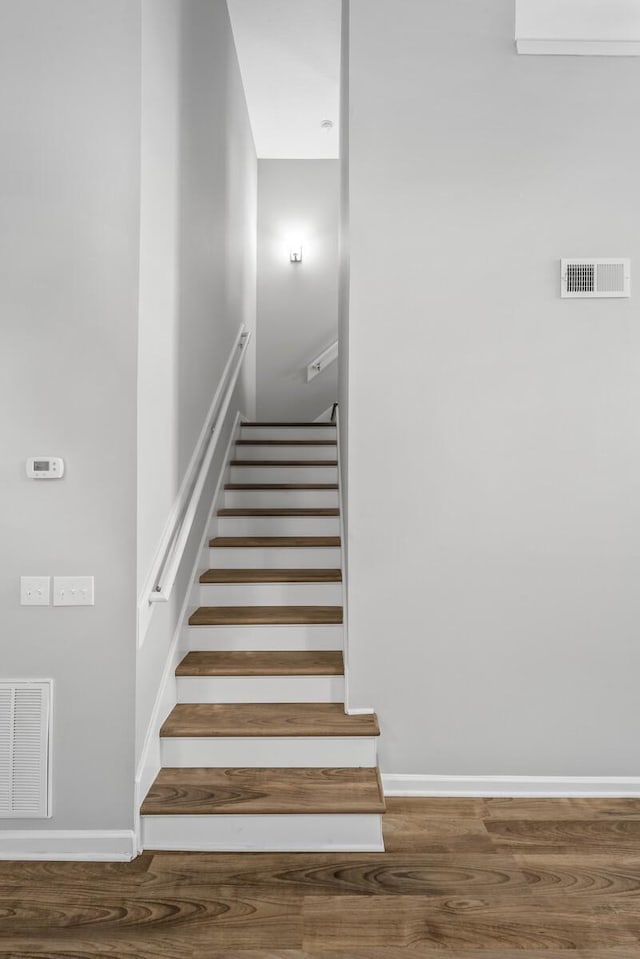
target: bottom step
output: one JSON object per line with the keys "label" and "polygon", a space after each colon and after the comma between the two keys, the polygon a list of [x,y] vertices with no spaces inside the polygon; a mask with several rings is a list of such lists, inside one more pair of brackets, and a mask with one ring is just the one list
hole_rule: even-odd
{"label": "bottom step", "polygon": [[146,798],[141,811],[143,848],[194,851],[383,851],[381,816],[385,807],[378,770],[353,768],[166,768],[161,770]]}
{"label": "bottom step", "polygon": [[384,813],[385,805],[377,768],[189,768],[162,768],[150,789],[141,809],[141,815],[287,814],[364,813]]}

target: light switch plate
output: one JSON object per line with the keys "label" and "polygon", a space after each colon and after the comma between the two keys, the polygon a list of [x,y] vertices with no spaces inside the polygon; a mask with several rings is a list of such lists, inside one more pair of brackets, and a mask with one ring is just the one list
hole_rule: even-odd
{"label": "light switch plate", "polygon": [[20,601],[23,606],[29,605],[44,606],[50,605],[50,576],[44,576],[35,577],[24,576],[20,580]]}
{"label": "light switch plate", "polygon": [[54,577],[53,586],[53,606],[94,606],[94,576],[69,576],[61,577]]}

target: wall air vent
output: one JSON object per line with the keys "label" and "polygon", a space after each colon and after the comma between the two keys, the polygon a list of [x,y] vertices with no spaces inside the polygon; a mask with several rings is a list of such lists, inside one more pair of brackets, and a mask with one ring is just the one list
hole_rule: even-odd
{"label": "wall air vent", "polygon": [[49,769],[51,714],[51,682],[14,681],[10,682],[0,682],[0,818],[46,818],[50,815],[49,788]]}
{"label": "wall air vent", "polygon": [[630,259],[561,259],[561,297],[630,297]]}

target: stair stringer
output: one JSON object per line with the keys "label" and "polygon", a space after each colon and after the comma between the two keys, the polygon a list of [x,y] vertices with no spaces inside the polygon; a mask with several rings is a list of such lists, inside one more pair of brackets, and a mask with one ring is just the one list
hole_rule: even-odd
{"label": "stair stringer", "polygon": [[211,515],[215,516],[224,495],[224,486],[230,475],[230,459],[243,423],[247,418],[243,413],[237,412],[223,459],[223,467],[218,478],[207,518],[196,554],[196,559],[189,578],[189,584],[177,621],[177,625],[167,657],[136,773],[134,788],[134,828],[138,855],[143,849],[140,810],[143,800],[162,766],[160,732],[163,722],[177,703],[177,679],[175,673],[177,666],[189,650],[189,638],[185,626],[191,614],[198,604],[199,577],[208,564],[208,544],[210,533]]}

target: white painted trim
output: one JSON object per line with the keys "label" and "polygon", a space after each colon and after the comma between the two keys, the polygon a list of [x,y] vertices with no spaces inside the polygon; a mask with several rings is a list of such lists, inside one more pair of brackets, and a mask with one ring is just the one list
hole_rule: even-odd
{"label": "white painted trim", "polygon": [[[202,556],[208,557],[209,523],[207,518],[191,574],[188,581],[189,585],[177,621],[177,625],[160,683],[136,773],[134,796],[135,830],[137,849],[142,851],[139,808],[161,767],[160,744],[160,727],[177,701],[176,667],[189,650],[189,632],[185,627],[191,605],[192,590],[202,566]],[[212,500],[211,507],[207,515],[211,516],[215,509],[223,489],[231,453],[237,439],[244,416],[238,411],[235,418]]]}
{"label": "white painted trim", "polygon": [[0,860],[35,860],[58,861],[78,860],[85,861],[130,861],[137,856],[137,848],[134,830],[34,830],[0,830]]}
{"label": "white painted trim", "polygon": [[248,767],[252,768],[269,767],[323,767],[336,768],[359,767],[374,768],[377,764],[376,737],[255,737],[165,737],[161,739],[162,766],[167,767]]}
{"label": "white painted trim", "polygon": [[333,412],[333,403],[319,415],[315,418],[313,422],[320,423],[320,422],[324,423],[328,426],[332,426],[334,425],[331,420],[331,416]]}
{"label": "white painted trim", "polygon": [[318,582],[276,583],[268,583],[200,583],[198,591],[201,606],[225,606],[230,607],[263,606],[340,606],[342,601],[341,582]]}
{"label": "white painted trim", "polygon": [[516,51],[522,55],[552,55],[575,56],[640,56],[640,42],[634,41],[627,41],[562,39],[526,38],[528,39],[516,39]]}
{"label": "white painted trim", "polygon": [[335,813],[320,815],[311,814],[158,816],[143,816],[143,832],[145,849],[192,851],[226,851],[263,852],[267,851],[316,852],[380,852],[384,851],[380,813],[351,814]]}
{"label": "white painted trim", "polygon": [[335,412],[337,473],[339,521],[341,582],[343,615],[343,653],[344,675],[344,706],[346,714],[351,714],[349,706],[349,667],[348,618],[348,599],[346,553],[345,544],[344,506],[342,490],[341,447],[340,413],[339,406],[335,405]]}
{"label": "white painted trim", "polygon": [[309,650],[342,651],[342,626],[316,626],[284,626],[280,628],[272,626],[184,627],[188,648],[200,651],[263,651]]}
{"label": "white painted trim", "polygon": [[308,383],[330,365],[338,359],[339,343],[337,340],[309,363],[306,369],[306,377]]}
{"label": "white painted trim", "polygon": [[336,547],[263,547],[239,547],[219,548],[211,547],[209,567],[226,568],[321,568],[337,568],[340,564],[340,549]]}
{"label": "white painted trim", "polygon": [[515,36],[520,52],[548,54],[601,56],[638,55],[640,43],[640,7],[637,0],[515,0]]}
{"label": "white painted trim", "polygon": [[343,601],[343,652],[345,696],[345,712],[349,715],[370,715],[374,713],[374,709],[370,707],[352,707],[350,701],[349,672],[349,636],[348,589],[348,574],[346,558],[347,553],[346,548],[344,518],[344,506],[342,489],[341,448],[340,409],[336,404],[335,420],[336,424],[337,460],[340,533],[341,547],[340,551],[341,561]]}
{"label": "white painted trim", "polygon": [[[189,495],[196,481],[196,474],[202,459],[203,450],[209,439],[223,389],[226,385],[232,363],[237,354],[238,346],[247,332],[243,324],[234,339],[230,353],[207,414],[177,495],[164,527],[149,571],[138,598],[137,637],[138,646],[142,646],[153,612],[153,606],[149,601],[149,597],[152,593],[181,515],[185,509]],[[245,338],[242,356],[245,355],[249,338]]]}
{"label": "white painted trim", "polygon": [[574,797],[640,798],[640,777],[567,777],[551,776],[547,777],[525,776],[453,776],[398,774],[383,774],[382,780],[385,796],[424,797],[504,797],[525,798],[529,797],[552,798]]}
{"label": "white painted trim", "polygon": [[177,702],[182,703],[210,703],[214,704],[243,703],[344,703],[344,681],[342,676],[183,676],[177,677]]}

